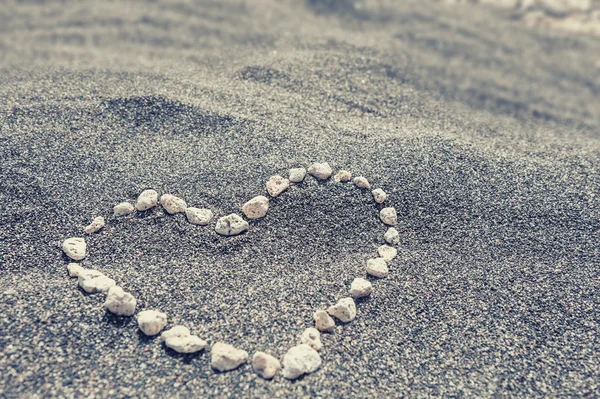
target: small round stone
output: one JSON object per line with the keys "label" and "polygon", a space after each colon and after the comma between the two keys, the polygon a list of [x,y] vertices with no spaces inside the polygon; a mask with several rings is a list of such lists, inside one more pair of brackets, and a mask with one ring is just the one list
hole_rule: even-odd
{"label": "small round stone", "polygon": [[385,259],[386,262],[388,262],[395,258],[397,254],[397,252],[396,248],[390,246],[384,245],[383,245],[377,248],[378,253],[381,258]]}
{"label": "small round stone", "polygon": [[78,263],[70,263],[67,265],[67,269],[70,277],[77,277],[83,272],[86,270]]}
{"label": "small round stone", "polygon": [[87,226],[85,228],[85,233],[90,234],[97,232],[105,226],[105,221],[104,217],[100,216],[95,218],[94,218],[92,222]]}
{"label": "small round stone", "polygon": [[351,287],[349,291],[350,295],[354,298],[360,298],[368,296],[372,293],[373,288],[371,282],[363,278],[356,278],[351,282]]}
{"label": "small round stone", "polygon": [[256,373],[260,375],[262,378],[269,379],[273,378],[281,368],[281,364],[278,359],[266,353],[258,351],[253,356],[253,367]]}
{"label": "small round stone", "polygon": [[327,311],[330,315],[335,317],[344,323],[350,322],[356,318],[356,308],[355,303],[353,299],[349,297],[338,300],[336,304],[329,307]]}
{"label": "small round stone", "polygon": [[400,240],[400,237],[398,232],[395,228],[391,227],[386,231],[384,235],[384,239],[388,244],[395,245],[399,244]]}
{"label": "small round stone", "polygon": [[328,163],[314,163],[309,167],[308,172],[308,173],[316,178],[321,180],[325,180],[329,178],[332,174],[332,170]]}
{"label": "small round stone", "polygon": [[136,204],[136,209],[139,211],[145,211],[157,206],[158,204],[158,192],[152,189],[147,189],[142,192],[138,197]]}
{"label": "small round stone", "polygon": [[322,362],[321,358],[318,352],[306,344],[300,344],[289,349],[288,352],[284,355],[283,362],[283,369],[282,373],[285,378],[290,379],[295,379],[305,374],[311,373],[317,370],[321,366]]}
{"label": "small round stone", "polygon": [[370,189],[370,184],[366,178],[361,176],[359,177],[355,177],[353,180],[354,185],[359,188],[364,189]]}
{"label": "small round stone", "polygon": [[310,327],[305,329],[301,336],[301,344],[308,344],[312,348],[317,351],[321,350],[323,346],[320,337],[320,332],[316,328]]}
{"label": "small round stone", "polygon": [[62,248],[65,254],[70,258],[74,260],[82,260],[86,255],[86,244],[84,238],[74,237],[65,240],[62,245]]}
{"label": "small round stone", "polygon": [[397,214],[395,208],[391,207],[386,207],[388,208],[383,208],[380,212],[380,217],[381,221],[387,225],[393,226],[397,224]]}
{"label": "small round stone", "polygon": [[211,366],[221,372],[233,370],[247,361],[249,356],[246,351],[236,348],[231,345],[217,341],[213,346],[211,350]]}
{"label": "small round stone", "polygon": [[245,231],[249,229],[249,224],[238,215],[236,214],[230,214],[230,215],[222,217],[218,220],[216,225],[215,230],[218,234],[226,236],[231,236],[240,234]]}
{"label": "small round stone", "polygon": [[121,316],[132,316],[135,312],[136,304],[137,302],[133,295],[124,291],[121,287],[117,286],[111,286],[108,291],[106,299],[104,305],[105,308],[114,314]]}
{"label": "small round stone", "polygon": [[375,259],[369,259],[367,262],[367,266],[366,270],[368,274],[378,278],[384,278],[388,276],[389,272],[386,260],[382,258],[377,258]]}
{"label": "small round stone", "polygon": [[96,270],[85,270],[79,273],[78,280],[78,285],[86,292],[91,294],[96,293],[106,292],[112,287],[116,285],[116,282],[112,279],[109,278],[102,273]]}
{"label": "small round stone", "polygon": [[387,198],[387,194],[380,188],[378,188],[374,190],[373,189],[372,194],[374,199],[377,204],[379,204],[384,203]]}
{"label": "small round stone", "polygon": [[289,188],[290,180],[286,179],[279,175],[271,176],[266,185],[267,190],[270,196],[276,197]]}
{"label": "small round stone", "polygon": [[256,196],[250,200],[245,203],[242,208],[243,213],[250,219],[256,219],[261,218],[266,216],[268,210],[269,204],[269,200],[264,196]]}
{"label": "small round stone", "polygon": [[314,313],[313,317],[315,324],[316,329],[322,332],[333,332],[335,328],[335,322],[329,315],[326,311],[322,310],[318,310]]}
{"label": "small round stone", "polygon": [[335,182],[349,182],[352,178],[352,173],[346,170],[342,170],[335,174],[333,178],[334,183]]}
{"label": "small round stone", "polygon": [[166,326],[168,319],[167,314],[156,310],[144,310],[137,315],[137,322],[140,329],[144,334],[148,336],[152,336],[157,334]]}
{"label": "small round stone", "polygon": [[163,207],[167,213],[171,214],[182,213],[186,211],[187,205],[183,199],[173,195],[169,194],[163,194],[160,198],[160,202]]}
{"label": "small round stone", "polygon": [[134,212],[135,208],[130,203],[126,202],[123,202],[118,204],[113,207],[113,213],[115,217],[123,216],[132,214]]}
{"label": "small round stone", "polygon": [[210,209],[204,208],[189,207],[185,209],[186,218],[190,223],[203,226],[209,224],[213,217],[213,213]]}
{"label": "small round stone", "polygon": [[209,344],[195,335],[191,335],[190,330],[184,326],[178,325],[162,333],[161,337],[164,341],[166,346],[179,353],[194,353],[203,350]]}
{"label": "small round stone", "polygon": [[304,168],[291,168],[289,172],[289,178],[290,182],[297,183],[302,182],[304,179],[306,175],[306,169]]}

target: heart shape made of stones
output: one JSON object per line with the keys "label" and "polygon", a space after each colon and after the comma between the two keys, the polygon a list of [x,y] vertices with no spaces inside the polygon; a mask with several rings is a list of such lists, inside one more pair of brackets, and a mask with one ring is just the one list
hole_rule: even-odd
{"label": "heart shape made of stones", "polygon": [[[332,332],[336,326],[334,318],[343,323],[351,323],[356,317],[356,305],[354,299],[370,296],[373,291],[373,284],[364,277],[355,277],[348,291],[349,296],[341,298],[326,309],[318,309],[313,313],[314,327],[307,327],[300,336],[299,344],[289,349],[280,361],[272,355],[259,351],[254,353],[252,360],[255,373],[266,379],[272,379],[283,368],[282,373],[285,378],[294,379],[317,370],[323,362],[318,352],[323,346],[320,336],[321,332]],[[89,294],[103,293],[107,296],[103,306],[110,312],[118,316],[131,317],[136,313],[137,302],[133,295],[125,291],[112,279],[97,270],[83,268],[79,263],[71,262],[67,266],[69,276],[76,277],[82,290]],[[135,206],[127,202],[117,204],[113,209],[114,216],[119,217],[132,214],[135,210],[145,211],[161,205],[168,214],[184,213],[191,224],[205,226],[212,222],[214,215],[210,209],[188,207],[185,200],[170,194],[159,195],[157,191],[148,188],[138,196]],[[365,273],[380,280],[389,275],[388,263],[396,257],[399,234],[394,227],[397,223],[397,213],[393,207],[383,207],[379,213],[380,220],[389,228],[384,235],[385,244],[381,245],[377,251],[379,256],[368,260]],[[288,179],[276,174],[265,183],[268,196],[277,197],[289,188],[290,184],[302,182],[308,174],[321,181],[329,180],[333,169],[326,163],[314,163],[307,170],[301,167],[290,169]],[[179,353],[195,353],[203,350],[209,345],[206,341],[191,332],[186,326],[176,325],[160,334],[166,346]],[[211,346],[211,367],[222,372],[232,370],[249,360],[249,353],[223,342],[217,342]],[[146,336],[156,336],[168,325],[168,314],[154,309],[146,309],[137,314],[138,327]],[[215,224],[215,233],[228,237],[241,234],[249,229],[249,223],[241,216],[235,213],[220,217]],[[242,213],[249,219],[265,218],[269,209],[269,198],[259,194],[242,205]],[[84,237],[70,237],[63,242],[62,249],[69,258],[75,261],[83,260],[88,252]],[[371,190],[369,180],[362,176],[353,178],[349,171],[341,170],[333,176],[332,180],[337,183],[353,182],[358,189]],[[83,230],[87,234],[93,234],[101,230],[106,224],[105,219],[99,215]],[[383,204],[387,199],[387,194],[379,187],[370,191],[376,204]]]}

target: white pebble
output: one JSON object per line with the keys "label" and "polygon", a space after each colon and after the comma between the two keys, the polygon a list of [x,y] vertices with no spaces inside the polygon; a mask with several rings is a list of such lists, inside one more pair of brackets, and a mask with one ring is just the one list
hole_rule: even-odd
{"label": "white pebble", "polygon": [[300,344],[289,349],[288,352],[284,355],[283,362],[283,369],[282,373],[285,378],[290,379],[295,379],[305,374],[311,373],[317,370],[321,366],[322,362],[321,358],[318,352],[306,344]]}
{"label": "white pebble", "polygon": [[106,299],[104,305],[104,307],[114,314],[121,316],[132,316],[135,312],[137,302],[133,295],[124,291],[121,287],[117,286],[113,286],[108,290]]}
{"label": "white pebble", "polygon": [[395,245],[399,244],[400,240],[400,237],[398,232],[395,228],[391,227],[386,231],[384,235],[384,239],[388,244]]}
{"label": "white pebble", "polygon": [[281,368],[281,364],[278,359],[266,353],[258,351],[253,356],[253,367],[256,373],[260,375],[262,378],[269,379],[273,378]]}
{"label": "white pebble", "polygon": [[327,311],[330,315],[335,317],[344,323],[348,323],[356,318],[356,308],[354,300],[350,297],[346,297],[339,300],[336,304],[329,307]]}
{"label": "white pebble", "polygon": [[65,240],[62,245],[62,248],[65,254],[70,258],[74,260],[82,260],[86,255],[86,244],[83,238],[72,237]]}
{"label": "white pebble", "polygon": [[381,209],[380,213],[380,217],[381,221],[387,225],[393,226],[397,224],[397,214],[395,208],[391,207],[389,207]]}
{"label": "white pebble", "polygon": [[166,314],[162,312],[154,310],[144,310],[137,315],[137,322],[140,329],[144,334],[148,336],[152,336],[157,334],[166,326],[168,318]]}
{"label": "white pebble", "polygon": [[178,197],[171,194],[163,194],[160,198],[160,203],[166,211],[167,213],[171,214],[182,213],[186,211],[187,205],[184,199]]}
{"label": "white pebble", "polygon": [[304,168],[291,168],[289,172],[289,178],[290,182],[298,183],[303,181],[306,175],[306,169]]}
{"label": "white pebble", "polygon": [[222,217],[218,220],[214,230],[219,234],[226,236],[231,236],[240,234],[245,231],[249,229],[249,224],[238,215],[236,214],[230,214],[230,215]]}
{"label": "white pebble", "polygon": [[351,282],[351,287],[349,291],[350,295],[355,298],[360,298],[368,296],[372,293],[373,288],[371,282],[363,278],[356,278]]}
{"label": "white pebble", "polygon": [[203,350],[208,345],[207,342],[201,339],[196,335],[191,335],[190,330],[184,326],[178,325],[162,333],[161,337],[164,341],[166,346],[179,353],[194,353]]}
{"label": "white pebble", "polygon": [[276,197],[284,191],[289,188],[290,180],[286,179],[279,175],[271,176],[266,185],[267,190],[270,196]]}
{"label": "white pebble", "polygon": [[83,272],[86,270],[78,263],[70,263],[67,265],[67,269],[70,277],[77,277]]}
{"label": "white pebble", "polygon": [[301,336],[301,344],[308,344],[312,348],[317,351],[321,350],[323,346],[320,337],[320,332],[316,328],[310,327],[305,329]]}
{"label": "white pebble", "polygon": [[136,209],[139,211],[145,211],[154,207],[158,206],[158,192],[152,189],[147,189],[142,192],[138,197],[136,204]]}
{"label": "white pebble", "polygon": [[135,209],[130,203],[126,202],[123,202],[118,204],[113,207],[113,213],[115,217],[123,216],[128,215],[133,213]]}
{"label": "white pebble", "polygon": [[232,370],[238,367],[247,361],[249,356],[246,351],[236,348],[231,345],[217,341],[212,347],[211,352],[211,366],[216,369],[222,372]]}
{"label": "white pebble", "polygon": [[386,260],[382,258],[378,258],[374,259],[369,259],[367,262],[367,266],[366,271],[368,274],[378,278],[384,278],[389,275],[389,271]]}
{"label": "white pebble", "polygon": [[105,219],[101,216],[94,218],[92,222],[87,226],[85,228],[85,233],[90,234],[97,232],[105,226]]}
{"label": "white pebble", "polygon": [[397,254],[397,252],[396,248],[390,246],[384,245],[383,245],[377,248],[378,253],[381,258],[385,259],[386,262],[388,262],[395,258]]}
{"label": "white pebble", "polygon": [[251,219],[256,219],[264,217],[267,213],[269,205],[269,200],[264,196],[256,196],[245,203],[242,208],[243,211],[246,216]]}
{"label": "white pebble", "polygon": [[350,171],[344,170],[340,170],[333,178],[334,182],[347,182],[351,180],[352,178],[352,174]]}
{"label": "white pebble", "polygon": [[315,324],[316,329],[322,332],[330,332],[334,331],[335,327],[335,322],[329,315],[325,310],[319,310],[314,313],[313,317]]}
{"label": "white pebble", "polygon": [[372,194],[374,199],[377,204],[379,204],[384,203],[387,198],[387,194],[380,188],[378,188],[374,190],[373,189]]}
{"label": "white pebble", "polygon": [[359,177],[355,177],[353,180],[354,185],[359,188],[366,189],[370,189],[370,184],[366,178],[361,176]]}
{"label": "white pebble", "polygon": [[213,217],[213,213],[210,209],[202,208],[190,207],[185,209],[185,212],[187,219],[190,223],[203,226],[209,224]]}
{"label": "white pebble", "polygon": [[85,270],[79,274],[78,279],[78,284],[85,292],[90,293],[95,293],[106,292],[112,287],[116,285],[116,282],[112,279],[109,278],[102,273],[96,270]]}
{"label": "white pebble", "polygon": [[329,178],[332,174],[332,170],[328,163],[314,163],[309,167],[308,172],[308,173],[316,178],[321,180],[325,180]]}

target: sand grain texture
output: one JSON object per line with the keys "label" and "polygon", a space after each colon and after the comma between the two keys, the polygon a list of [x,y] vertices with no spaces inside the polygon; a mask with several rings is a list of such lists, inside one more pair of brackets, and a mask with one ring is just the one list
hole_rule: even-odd
{"label": "sand grain texture", "polygon": [[[330,397],[467,396],[589,396],[597,392],[600,373],[599,167],[600,85],[597,39],[528,28],[506,11],[477,6],[465,17],[464,9],[420,2],[339,1],[222,1],[196,2],[9,2],[0,9],[0,350],[0,396],[9,397],[169,397]],[[168,314],[169,326],[184,324],[212,345],[219,340],[250,352],[267,351],[279,359],[313,323],[312,314],[346,296],[352,280],[362,275],[386,231],[378,216],[383,205],[398,210],[399,250],[386,279],[374,282],[373,295],[357,301],[357,319],[323,336],[321,369],[292,383],[278,375],[270,382],[257,377],[250,362],[224,374],[210,368],[209,353],[178,354],[138,330],[135,319],[116,317],[102,309],[103,295],[86,295],[67,274],[61,241],[80,234],[94,216],[106,217],[106,227],[85,238],[89,248],[81,266],[103,272],[137,299],[137,309],[160,309]],[[240,210],[246,200],[265,193],[265,182],[273,175],[287,176],[290,168],[309,167],[314,162],[329,162],[334,172],[346,169],[389,194],[384,204],[376,205],[370,192],[345,184],[316,181],[311,175],[270,201],[267,217],[251,221],[249,231],[237,237],[218,237],[213,228],[217,219]],[[167,215],[161,206],[115,219],[111,207],[122,201],[132,202],[148,187],[183,198],[189,206],[212,209],[215,217],[208,227],[192,225],[181,214]]]}

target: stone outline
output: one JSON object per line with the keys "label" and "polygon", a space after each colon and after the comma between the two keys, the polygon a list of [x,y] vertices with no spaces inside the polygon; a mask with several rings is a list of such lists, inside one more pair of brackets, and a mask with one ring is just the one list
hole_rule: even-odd
{"label": "stone outline", "polygon": [[[368,293],[365,295],[352,295],[352,288],[356,279],[365,280],[367,275],[371,275],[379,280],[388,276],[387,270],[385,275],[381,275],[369,273],[368,268],[366,266],[364,275],[356,277],[348,290],[348,296],[346,297],[339,298],[337,302],[326,309],[316,309],[313,316],[315,326],[308,327],[305,329],[303,335],[309,329],[318,330],[321,332],[333,332],[335,328],[335,322],[332,317],[335,313],[335,317],[343,324],[351,323],[356,317],[356,306],[354,300],[370,296],[372,292],[372,287],[369,287]],[[300,184],[306,179],[306,175],[310,174],[318,181],[323,182],[329,180],[333,173],[327,163],[314,163],[308,170],[304,169],[305,173],[301,180],[295,181],[291,181],[278,175],[271,176],[266,186],[266,190],[271,198],[275,198],[284,192],[292,184]],[[353,185],[360,190],[368,189],[376,205],[380,205],[389,198],[385,192],[380,188],[376,188],[372,189],[367,179],[361,176],[352,180],[349,178],[340,180],[336,174],[331,180],[336,184],[341,184],[348,183]],[[380,210],[380,220],[388,229],[384,237],[382,246],[387,245],[394,248],[400,244],[396,241],[388,241],[386,237],[390,228],[394,227],[397,223],[395,219],[393,224],[385,223],[382,211],[385,210],[396,212],[394,208],[385,207]],[[70,262],[67,266],[69,277],[78,277],[80,271],[82,274],[86,271],[95,269],[85,269],[81,267],[80,263]],[[287,186],[279,192],[272,192],[270,184],[274,179],[283,179],[287,181]],[[316,316],[318,312],[328,314],[330,320],[327,326],[321,329],[319,327]],[[134,301],[134,313],[121,315],[119,316],[131,317],[135,314],[139,314],[144,311],[152,311],[157,309],[138,309]],[[214,216],[212,218],[207,224],[215,224],[215,233],[224,236],[216,231],[216,227],[221,219],[238,214],[233,214],[219,218],[215,223]],[[342,312],[345,316],[340,316],[339,304],[343,303],[347,304],[351,302],[350,307],[345,307]],[[168,214],[172,215],[173,213],[167,211],[164,206],[159,200],[157,203],[149,208],[150,209],[156,206],[162,206],[164,211]],[[390,259],[385,259],[378,253],[379,256],[368,260],[367,265],[371,259],[383,259],[387,265],[395,256]],[[88,232],[89,225],[85,230],[85,233],[89,235],[101,230],[104,226],[102,223],[102,226],[95,230]],[[265,377],[257,369],[255,365],[252,366],[256,374],[268,379],[273,377]],[[382,191],[385,197],[383,201],[378,201],[378,195],[375,194],[376,190],[379,195]],[[74,261],[82,261],[87,255],[87,250],[85,250],[84,256],[78,259],[70,258]],[[248,230],[247,228],[236,234],[225,235],[225,237],[238,235]],[[327,176],[323,176],[322,168],[329,169]],[[115,214],[116,217],[124,216],[132,214],[134,211],[126,214]],[[256,218],[251,218],[241,209],[245,218],[251,220]],[[76,272],[72,272],[73,264],[77,265],[78,267]],[[288,172],[297,171],[304,168],[298,167],[300,168],[293,168]],[[107,295],[107,291],[101,290],[91,292],[94,293],[102,292]],[[289,348],[287,353],[292,349],[303,344],[303,342],[300,344]],[[160,329],[159,332],[170,331],[164,329],[166,325]],[[337,173],[346,173],[351,176],[346,170],[342,170]],[[161,333],[160,341],[165,341],[165,340]],[[320,363],[317,369],[307,372],[307,374],[315,371],[320,367]],[[187,216],[185,211],[175,213],[183,213],[188,220]],[[107,311],[111,311],[105,304],[104,306]],[[161,198],[165,195],[171,195],[167,193],[163,193]],[[76,237],[70,237],[65,240],[70,240]],[[318,173],[310,173],[316,169]],[[261,217],[266,217],[267,211],[265,211],[265,215]],[[200,352],[204,350],[203,348],[196,352]],[[97,217],[93,220],[95,221],[100,217]],[[256,351],[255,354],[263,352]],[[125,204],[123,201],[122,203],[118,204],[119,205]],[[65,252],[68,258],[70,255]],[[256,196],[251,199],[248,202],[257,197]],[[87,295],[91,295],[89,290]],[[220,342],[215,342],[213,346]],[[320,355],[315,351],[320,359]],[[285,354],[283,357],[285,364]],[[179,326],[175,325],[170,328]],[[133,207],[131,208],[135,209],[138,207]],[[82,282],[80,278],[78,282]],[[240,365],[247,361],[243,361]],[[238,367],[236,366],[230,370]],[[192,224],[196,224],[189,221]],[[146,192],[147,190],[141,191]]]}

